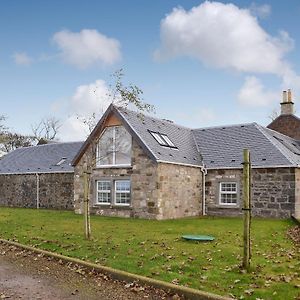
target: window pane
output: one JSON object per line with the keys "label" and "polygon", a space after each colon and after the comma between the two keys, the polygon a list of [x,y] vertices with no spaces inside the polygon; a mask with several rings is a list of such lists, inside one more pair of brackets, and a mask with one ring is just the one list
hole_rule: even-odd
{"label": "window pane", "polygon": [[97,181],[97,203],[110,203],[111,201],[111,185],[110,181]]}
{"label": "window pane", "polygon": [[108,193],[98,192],[98,203],[110,203],[110,193]]}
{"label": "window pane", "polygon": [[130,181],[128,180],[123,180],[121,181],[116,181],[115,184],[115,203],[118,204],[130,204],[130,196],[131,198],[130,191]]}
{"label": "window pane", "polygon": [[171,141],[167,135],[161,134],[161,135],[168,145],[172,147],[176,147],[175,146],[172,141]]}
{"label": "window pane", "polygon": [[114,128],[112,127],[107,127],[104,132],[100,138],[98,145],[97,158],[97,165],[109,165],[113,164],[113,132]]}
{"label": "window pane", "polygon": [[110,181],[99,181],[97,182],[98,184],[98,191],[110,191]]}
{"label": "window pane", "polygon": [[220,184],[220,203],[223,204],[237,204],[237,183],[233,182],[225,182],[221,183]]}
{"label": "window pane", "polygon": [[120,165],[125,164],[131,164],[131,148],[132,140],[131,136],[124,127],[120,126],[119,127],[115,127],[115,144],[116,162],[114,162],[118,165],[119,163]]}

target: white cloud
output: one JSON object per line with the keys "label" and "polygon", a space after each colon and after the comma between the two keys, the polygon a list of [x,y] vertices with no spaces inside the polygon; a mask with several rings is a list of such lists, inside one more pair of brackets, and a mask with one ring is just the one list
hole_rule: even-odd
{"label": "white cloud", "polygon": [[271,6],[267,4],[259,5],[253,2],[250,6],[250,8],[249,8],[252,15],[256,16],[263,19],[269,17],[271,13]]}
{"label": "white cloud", "polygon": [[13,57],[15,64],[19,65],[26,66],[30,65],[33,61],[33,59],[24,52],[15,52],[13,55]]}
{"label": "white cloud", "polygon": [[257,77],[253,76],[248,76],[250,77],[247,77],[244,84],[240,90],[238,96],[238,102],[244,106],[260,107],[267,106],[273,103],[277,102],[280,96],[280,92],[278,90],[278,92],[266,90],[261,82]]}
{"label": "white cloud", "polygon": [[53,39],[54,43],[57,45],[61,52],[61,55],[64,61],[77,67],[82,69],[90,67],[94,65],[110,65],[120,60],[121,58],[120,44],[118,40],[106,36],[96,30],[86,29],[79,32],[72,32],[67,30],[63,30],[54,34]]}
{"label": "white cloud", "polygon": [[69,100],[68,106],[67,110],[69,111],[69,117],[64,121],[60,130],[59,138],[64,141],[84,140],[89,133],[88,126],[84,125],[81,118],[86,118],[90,117],[94,112],[95,114],[97,122],[103,113],[107,108],[111,102],[109,95],[109,90],[107,85],[105,81],[101,80],[94,81],[96,82],[85,85],[81,85],[77,87],[75,93]]}
{"label": "white cloud", "polygon": [[241,9],[232,4],[225,4],[217,2],[206,2],[187,11],[182,8],[176,8],[161,21],[161,48],[155,52],[155,58],[160,59],[166,59],[179,56],[187,56],[195,58],[206,64],[219,68],[227,68],[245,72],[269,73],[281,75],[288,66],[284,60],[284,56],[293,46],[293,41],[289,36],[287,32],[281,31],[277,37],[269,35],[259,24],[256,17],[252,15],[249,9]]}

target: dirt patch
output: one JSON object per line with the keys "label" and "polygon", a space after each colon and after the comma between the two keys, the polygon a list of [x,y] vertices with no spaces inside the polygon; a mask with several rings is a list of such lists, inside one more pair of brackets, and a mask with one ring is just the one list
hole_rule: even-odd
{"label": "dirt patch", "polygon": [[45,299],[49,300],[60,299],[104,299],[120,299],[124,300],[137,299],[181,299],[176,295],[172,295],[158,289],[140,286],[135,283],[127,283],[114,280],[103,274],[94,271],[90,271],[72,263],[68,263],[28,251],[22,250],[14,246],[10,246],[0,243],[0,299]]}

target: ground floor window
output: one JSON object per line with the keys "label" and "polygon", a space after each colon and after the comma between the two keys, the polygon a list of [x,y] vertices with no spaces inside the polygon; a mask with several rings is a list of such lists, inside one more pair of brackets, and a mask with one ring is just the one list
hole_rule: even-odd
{"label": "ground floor window", "polygon": [[131,184],[130,180],[99,180],[97,181],[96,182],[96,202],[97,204],[106,205],[130,205],[131,197]]}
{"label": "ground floor window", "polygon": [[220,182],[219,191],[219,203],[223,205],[237,205],[238,192],[237,189],[237,183],[235,182]]}

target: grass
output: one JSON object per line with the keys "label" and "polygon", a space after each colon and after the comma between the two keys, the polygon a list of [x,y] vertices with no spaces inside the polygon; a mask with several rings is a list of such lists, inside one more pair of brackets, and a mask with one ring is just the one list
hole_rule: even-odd
{"label": "grass", "polygon": [[[300,295],[300,280],[299,276],[300,264],[299,246],[294,246],[285,233],[293,224],[290,220],[252,219],[252,252],[251,273],[243,274],[239,266],[242,260],[242,236],[243,224],[240,218],[199,218],[161,221],[113,218],[96,216],[91,217],[93,239],[89,241],[84,239],[83,216],[76,215],[72,212],[43,210],[0,208],[0,237],[6,239],[13,239],[25,244],[119,269],[138,274],[223,295],[230,295],[240,299],[297,299]],[[197,234],[212,235],[216,237],[216,241],[207,243],[188,242],[181,239],[181,234]]]}

